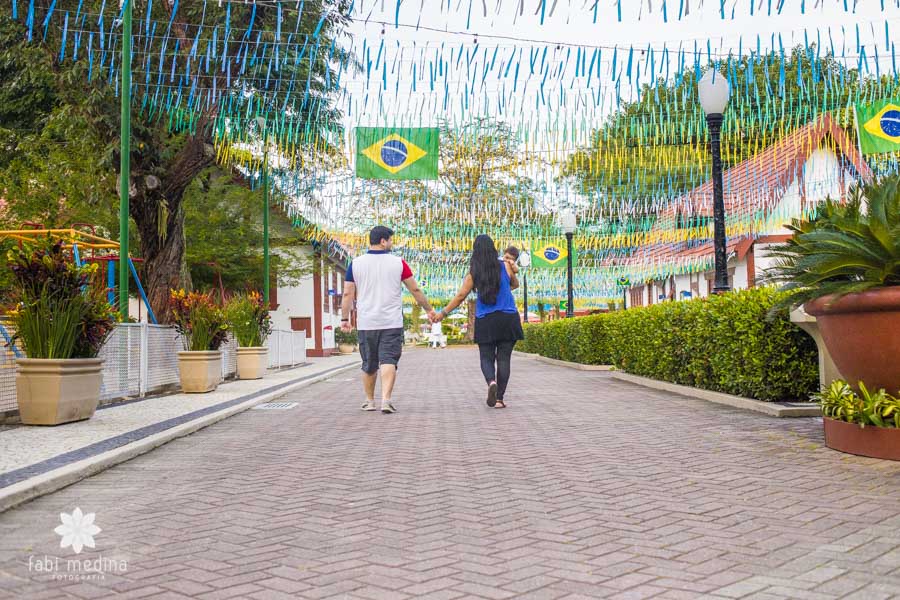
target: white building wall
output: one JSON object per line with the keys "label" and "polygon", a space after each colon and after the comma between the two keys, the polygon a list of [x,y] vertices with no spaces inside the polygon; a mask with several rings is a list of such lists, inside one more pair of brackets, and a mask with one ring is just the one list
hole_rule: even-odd
{"label": "white building wall", "polygon": [[[308,275],[300,280],[297,286],[278,286],[277,295],[278,308],[270,313],[273,329],[291,330],[291,317],[314,317],[314,308],[313,299],[314,281],[312,275]],[[315,347],[314,336],[306,339],[307,350]],[[311,250],[304,249],[302,253],[307,258],[313,255]],[[313,318],[313,327],[316,326],[317,319]],[[278,253],[277,247],[273,252]]]}

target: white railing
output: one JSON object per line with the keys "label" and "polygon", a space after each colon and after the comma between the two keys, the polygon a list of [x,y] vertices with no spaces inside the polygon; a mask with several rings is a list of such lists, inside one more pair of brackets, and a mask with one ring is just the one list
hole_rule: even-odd
{"label": "white railing", "polygon": [[299,364],[305,362],[306,356],[306,335],[305,331],[274,330],[269,337],[267,341],[267,345],[269,349],[268,359],[269,363],[269,368],[277,368],[282,366]]}
{"label": "white railing", "polygon": [[[183,348],[180,338],[173,327],[139,323],[124,323],[118,325],[101,350],[99,356],[104,359],[101,392],[101,403],[128,397],[138,397],[167,389],[177,389],[179,382],[177,355]],[[294,366],[306,362],[306,335],[304,331],[292,331],[274,330],[266,343],[269,349],[269,369]],[[4,345],[6,340],[0,337],[0,416],[18,412],[15,387],[15,353]],[[223,380],[236,374],[236,341],[230,338],[223,346]],[[0,321],[9,336],[14,333],[8,322]]]}

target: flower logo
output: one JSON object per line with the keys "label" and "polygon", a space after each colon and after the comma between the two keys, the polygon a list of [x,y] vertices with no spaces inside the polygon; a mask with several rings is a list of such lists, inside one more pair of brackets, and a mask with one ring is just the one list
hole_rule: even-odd
{"label": "flower logo", "polygon": [[71,546],[76,554],[80,553],[84,547],[94,548],[95,544],[93,536],[101,532],[100,528],[94,524],[95,513],[83,514],[80,508],[76,507],[72,514],[60,513],[61,524],[53,530],[62,537],[59,547],[64,548]]}

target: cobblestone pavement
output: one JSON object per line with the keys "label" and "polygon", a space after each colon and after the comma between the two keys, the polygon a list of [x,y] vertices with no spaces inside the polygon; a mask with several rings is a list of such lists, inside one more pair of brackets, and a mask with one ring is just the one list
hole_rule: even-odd
{"label": "cobblestone pavement", "polygon": [[[881,598],[900,597],[900,464],[844,455],[823,448],[820,419],[781,420],[616,382],[603,373],[576,371],[515,357],[507,410],[487,410],[474,349],[411,352],[402,360],[394,416],[359,411],[362,397],[355,375],[342,375],[285,397],[300,404],[286,411],[250,410],[60,491],[0,515],[0,598],[353,598],[366,599],[543,598]],[[73,575],[73,548],[62,549],[54,529],[74,507],[96,514],[96,548],[78,554],[105,577],[79,582],[51,580],[54,575]]]}

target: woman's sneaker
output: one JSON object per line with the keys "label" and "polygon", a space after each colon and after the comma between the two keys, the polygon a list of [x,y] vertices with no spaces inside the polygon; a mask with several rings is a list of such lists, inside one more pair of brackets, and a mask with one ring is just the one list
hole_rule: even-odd
{"label": "woman's sneaker", "polygon": [[497,400],[498,387],[496,382],[492,381],[488,386],[487,405],[489,407],[495,407]]}
{"label": "woman's sneaker", "polygon": [[362,405],[361,410],[366,411],[376,411],[377,409],[374,403],[374,401],[370,400],[368,401]]}
{"label": "woman's sneaker", "polygon": [[381,410],[382,413],[387,414],[391,414],[397,412],[396,410],[391,403],[387,402],[383,402]]}

